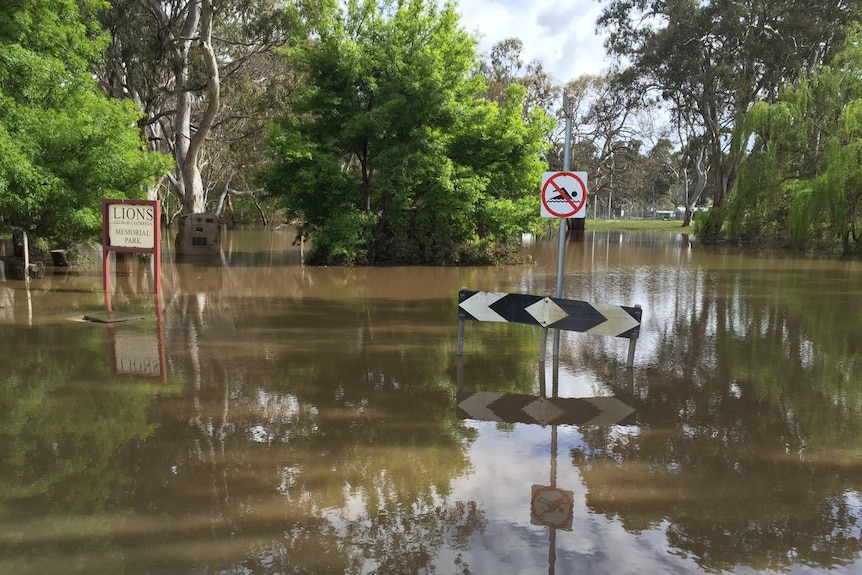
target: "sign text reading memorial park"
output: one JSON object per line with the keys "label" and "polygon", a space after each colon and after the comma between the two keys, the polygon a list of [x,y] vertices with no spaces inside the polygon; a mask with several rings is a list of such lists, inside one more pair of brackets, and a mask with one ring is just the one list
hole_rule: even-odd
{"label": "sign text reading memorial park", "polygon": [[103,206],[108,245],[114,248],[124,248],[153,249],[156,245],[156,230],[158,223],[157,209],[154,202],[132,202],[114,203],[107,201]]}

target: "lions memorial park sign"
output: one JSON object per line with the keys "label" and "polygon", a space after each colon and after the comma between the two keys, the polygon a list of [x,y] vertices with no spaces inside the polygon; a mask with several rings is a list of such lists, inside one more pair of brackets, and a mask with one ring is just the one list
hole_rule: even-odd
{"label": "lions memorial park sign", "polygon": [[113,249],[122,248],[127,248],[151,250],[155,248],[159,222],[157,202],[110,200],[104,200],[103,205],[103,211],[105,230],[107,234],[107,245]]}

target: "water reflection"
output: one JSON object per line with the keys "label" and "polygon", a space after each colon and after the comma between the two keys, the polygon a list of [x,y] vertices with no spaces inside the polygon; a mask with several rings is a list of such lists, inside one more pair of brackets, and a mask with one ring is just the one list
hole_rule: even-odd
{"label": "water reflection", "polygon": [[[826,570],[858,561],[860,550],[860,415],[859,359],[854,341],[859,339],[857,295],[860,277],[857,264],[811,260],[784,260],[760,256],[697,253],[688,267],[650,275],[650,282],[676,286],[666,304],[656,301],[644,305],[651,310],[667,309],[657,324],[646,324],[642,334],[654,334],[648,367],[637,375],[635,406],[640,426],[629,434],[615,434],[602,429],[584,430],[585,445],[571,451],[572,462],[578,466],[588,490],[587,505],[594,511],[620,520],[631,533],[661,527],[672,547],[693,558],[706,570],[733,569],[738,565],[781,571],[801,564]],[[607,368],[585,353],[586,366],[607,373]]]}
{"label": "water reflection", "polygon": [[[143,312],[147,319],[134,325],[100,326],[73,321],[103,305],[98,269],[49,274],[30,285],[0,277],[0,573],[491,573],[573,573],[773,571],[852,573],[861,566],[862,396],[858,379],[862,269],[858,263],[704,249],[680,234],[586,233],[583,241],[567,243],[564,298],[643,306],[643,321],[633,370],[625,370],[626,346],[611,338],[564,333],[552,394],[566,398],[616,398],[635,412],[615,425],[550,425],[460,420],[457,408],[459,375],[467,392],[532,397],[547,395],[536,357],[542,330],[520,325],[484,325],[468,337],[461,371],[456,358],[458,289],[552,294],[556,278],[556,240],[536,241],[528,250],[534,264],[504,268],[304,268],[291,233],[243,231],[225,238],[223,256],[214,262],[177,261],[167,249],[163,293],[166,383],[119,374],[109,352],[112,334],[158,333],[148,265],[136,259],[120,270],[113,307]],[[565,503],[557,516],[548,501]]]}

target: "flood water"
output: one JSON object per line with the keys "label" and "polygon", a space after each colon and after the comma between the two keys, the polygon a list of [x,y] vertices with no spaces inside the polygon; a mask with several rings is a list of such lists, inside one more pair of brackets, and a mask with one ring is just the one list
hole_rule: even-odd
{"label": "flood water", "polygon": [[[142,318],[108,325],[81,320],[104,309],[100,260],[88,269],[51,270],[30,285],[0,274],[0,574],[459,574],[862,573],[862,263],[704,248],[683,234],[592,233],[566,244],[563,298],[643,308],[643,318],[632,369],[626,369],[628,340],[562,331],[557,362],[549,331],[544,362],[538,362],[543,329],[514,323],[466,322],[462,359],[458,357],[458,289],[545,295],[556,291],[557,241],[549,238],[524,247],[532,263],[498,268],[305,268],[289,231],[225,231],[222,255],[212,261],[179,261],[165,246],[161,308],[152,293],[150,266],[134,258],[114,262],[112,308]],[[498,397],[579,398],[613,409],[575,424],[529,422],[479,400]]]}

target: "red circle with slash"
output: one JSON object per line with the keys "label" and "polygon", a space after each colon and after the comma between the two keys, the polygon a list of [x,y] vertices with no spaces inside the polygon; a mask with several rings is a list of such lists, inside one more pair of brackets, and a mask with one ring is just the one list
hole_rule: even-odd
{"label": "red circle with slash", "polygon": [[579,175],[571,172],[558,172],[547,179],[542,188],[541,199],[544,208],[551,216],[559,218],[569,218],[574,216],[585,206],[587,193],[586,184]]}

